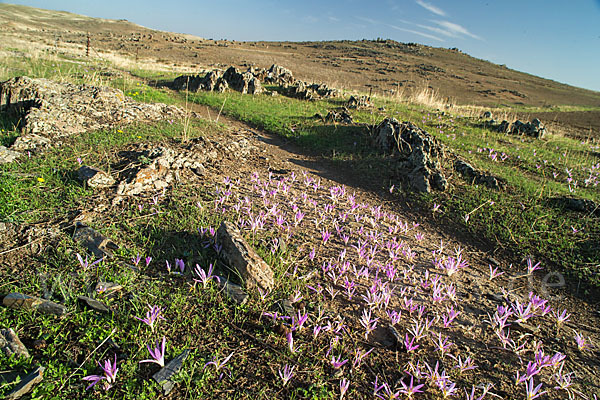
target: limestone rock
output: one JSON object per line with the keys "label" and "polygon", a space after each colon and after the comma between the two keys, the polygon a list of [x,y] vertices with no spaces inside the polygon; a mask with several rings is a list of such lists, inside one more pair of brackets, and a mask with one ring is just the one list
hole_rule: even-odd
{"label": "limestone rock", "polygon": [[153,375],[153,379],[162,386],[164,396],[168,395],[174,387],[174,383],[169,379],[173,376],[180,370],[185,360],[188,356],[191,350],[187,349],[180,354],[172,360],[160,370]]}
{"label": "limestone rock", "polygon": [[20,398],[26,394],[37,384],[42,381],[45,368],[43,367],[38,367],[37,369],[22,379],[4,398],[6,400],[15,400]]}
{"label": "limestone rock", "polygon": [[22,155],[20,153],[7,148],[4,146],[0,146],[0,164],[9,163],[13,162],[15,160]]}
{"label": "limestone rock", "polygon": [[471,165],[465,161],[458,159],[454,163],[454,169],[466,180],[470,183],[478,184],[482,184],[487,186],[492,189],[501,189],[504,185],[504,181],[499,178],[489,174],[487,174],[476,169]]}
{"label": "limestone rock", "polygon": [[23,136],[17,139],[13,146],[15,150],[30,150],[32,146],[39,147],[50,144],[49,139],[71,135],[133,122],[178,118],[183,117],[185,112],[180,108],[159,103],[153,104],[139,103],[124,95],[122,91],[114,88],[88,85],[77,85],[69,83],[63,83],[41,78],[33,79],[22,75],[0,83],[0,111],[20,118]]}
{"label": "limestone rock", "polygon": [[66,307],[63,305],[55,303],[51,301],[45,300],[39,298],[18,293],[10,293],[3,298],[3,305],[10,308],[17,309],[33,310],[41,312],[45,314],[51,314],[61,316],[66,313]]}
{"label": "limestone rock", "polygon": [[239,273],[248,288],[257,287],[264,291],[268,291],[272,290],[274,283],[273,272],[270,267],[243,238],[240,233],[231,222],[224,221],[218,229],[217,234],[217,241],[222,247],[221,255],[227,264]]}
{"label": "limestone rock", "polygon": [[15,354],[20,357],[29,358],[30,355],[27,349],[16,334],[13,329],[0,329],[0,348],[7,357],[11,355],[11,354]]}
{"label": "limestone rock", "polygon": [[347,107],[352,109],[367,108],[372,106],[372,104],[369,97],[367,96],[351,96],[347,103]]}
{"label": "limestone rock", "polygon": [[110,313],[110,309],[104,304],[90,297],[84,296],[78,296],[77,299],[80,303],[98,312],[107,314]]}
{"label": "limestone rock", "polygon": [[98,258],[107,257],[113,257],[113,250],[119,249],[118,245],[108,238],[91,228],[81,223],[76,223],[76,229],[73,235],[73,240],[79,242]]}
{"label": "limestone rock", "polygon": [[96,188],[103,188],[111,186],[115,183],[115,179],[107,173],[97,168],[89,166],[84,165],[79,168],[78,172],[78,176],[81,181],[87,183],[88,186]]}
{"label": "limestone rock", "polygon": [[398,172],[407,178],[409,186],[418,192],[429,192],[433,189],[440,190],[446,190],[447,182],[440,170],[438,159],[443,156],[443,147],[428,133],[409,122],[400,122],[393,118],[387,118],[378,125],[371,128],[371,135],[377,147],[386,152],[398,157]]}
{"label": "limestone rock", "polygon": [[524,135],[535,138],[540,139],[544,137],[547,132],[545,127],[541,121],[537,117],[531,121],[525,123],[519,120],[517,120],[512,124],[505,120],[504,120],[498,125],[495,128],[497,132],[517,135]]}
{"label": "limestone rock", "polygon": [[249,296],[244,291],[242,287],[231,282],[224,278],[220,277],[219,280],[219,286],[232,301],[239,305],[245,304]]}

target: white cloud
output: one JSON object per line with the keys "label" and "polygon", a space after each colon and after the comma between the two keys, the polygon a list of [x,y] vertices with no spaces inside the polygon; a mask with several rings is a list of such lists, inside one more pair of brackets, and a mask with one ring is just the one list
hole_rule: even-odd
{"label": "white cloud", "polygon": [[313,24],[318,22],[319,20],[318,18],[311,15],[309,15],[304,17],[303,16],[302,20],[304,23]]}
{"label": "white cloud", "polygon": [[395,25],[388,25],[392,28],[401,31],[415,34],[424,37],[442,42],[446,41],[445,40],[433,35],[410,29],[402,28]]}
{"label": "white cloud", "polygon": [[416,3],[422,7],[435,14],[441,16],[446,16],[445,12],[439,8],[433,5],[422,0],[416,0]]}
{"label": "white cloud", "polygon": [[[462,35],[470,37],[478,40],[482,40],[482,38],[470,32],[465,28],[458,24],[447,21],[434,20],[433,22],[443,28],[442,30],[446,32],[446,35],[454,37],[458,37]],[[432,28],[430,30],[434,31],[440,28]]]}
{"label": "white cloud", "polygon": [[329,16],[328,19],[329,21],[334,22],[340,22],[340,19],[332,16]]}
{"label": "white cloud", "polygon": [[381,23],[373,19],[366,17],[355,17],[358,19],[364,22],[365,22],[376,25]]}

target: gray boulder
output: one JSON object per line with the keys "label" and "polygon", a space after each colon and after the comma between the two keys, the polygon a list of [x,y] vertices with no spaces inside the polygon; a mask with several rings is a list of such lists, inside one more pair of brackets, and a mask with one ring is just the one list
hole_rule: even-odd
{"label": "gray boulder", "polygon": [[398,158],[398,172],[407,178],[409,186],[418,192],[429,192],[433,189],[440,190],[445,190],[448,184],[439,168],[439,158],[443,156],[443,147],[427,132],[408,122],[400,122],[393,118],[387,118],[378,125],[372,128],[371,134],[375,143],[381,150]]}

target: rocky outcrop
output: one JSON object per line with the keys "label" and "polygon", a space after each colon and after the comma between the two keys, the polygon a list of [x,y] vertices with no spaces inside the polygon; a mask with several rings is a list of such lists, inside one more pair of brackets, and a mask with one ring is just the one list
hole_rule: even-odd
{"label": "rocky outcrop", "polygon": [[504,186],[504,182],[499,178],[489,174],[487,174],[476,169],[471,165],[465,161],[458,159],[454,163],[454,169],[466,180],[472,184],[481,184],[485,185],[490,188],[495,189],[500,189]]}
{"label": "rocky outcrop", "polygon": [[335,110],[330,110],[327,115],[323,118],[319,113],[318,117],[325,122],[330,122],[348,124],[353,124],[353,118],[349,111],[346,107],[342,107]]}
{"label": "rocky outcrop", "polygon": [[348,101],[347,103],[347,107],[353,109],[367,108],[372,107],[372,104],[369,97],[367,96],[356,96],[356,97],[352,95]]}
{"label": "rocky outcrop", "polygon": [[254,75],[262,81],[262,82],[275,85],[284,86],[293,84],[296,80],[293,76],[292,71],[284,67],[280,66],[274,63],[269,69],[256,71]]}
{"label": "rocky outcrop", "polygon": [[16,150],[33,150],[50,145],[52,139],[110,127],[116,124],[122,125],[132,122],[179,118],[184,116],[184,111],[180,108],[159,103],[153,104],[139,103],[128,97],[120,90],[102,86],[82,85],[55,82],[47,79],[33,79],[23,75],[0,83],[0,112],[11,114],[20,120],[20,128],[23,134],[15,143],[11,149]]}
{"label": "rocky outcrop", "polygon": [[405,177],[410,187],[418,192],[429,192],[433,189],[440,190],[445,190],[448,184],[439,168],[439,158],[443,157],[443,147],[428,133],[409,122],[400,122],[393,118],[387,118],[378,125],[371,128],[371,135],[376,145],[382,150],[398,157],[397,169],[400,175]]}
{"label": "rocky outcrop", "polygon": [[540,139],[547,133],[546,129],[543,124],[539,119],[535,118],[530,122],[525,123],[517,119],[514,123],[510,123],[504,119],[500,124],[498,124],[495,128],[498,132],[516,135],[524,135],[535,138]]}
{"label": "rocky outcrop", "polygon": [[184,168],[190,169],[198,175],[203,175],[205,170],[203,163],[210,157],[204,152],[177,152],[172,149],[163,147],[157,147],[148,150],[139,155],[138,159],[145,161],[145,166],[132,170],[127,171],[130,176],[124,180],[118,185],[117,192],[118,195],[136,195],[145,192],[155,192],[169,187],[172,182],[177,179],[179,171]]}
{"label": "rocky outcrop", "polygon": [[223,73],[219,71],[210,71],[203,77],[196,75],[197,76],[183,75],[178,77],[172,82],[171,88],[178,90],[188,90],[194,92],[201,90],[206,91],[212,91],[223,92],[230,88],[244,94],[259,94],[264,91],[261,84],[260,80],[251,73],[247,72],[242,73],[232,66]]}
{"label": "rocky outcrop", "polygon": [[294,85],[286,88],[283,88],[282,93],[287,96],[304,100],[316,100],[322,98],[339,97],[341,93],[338,89],[331,88],[324,84],[308,84],[302,81],[297,81]]}

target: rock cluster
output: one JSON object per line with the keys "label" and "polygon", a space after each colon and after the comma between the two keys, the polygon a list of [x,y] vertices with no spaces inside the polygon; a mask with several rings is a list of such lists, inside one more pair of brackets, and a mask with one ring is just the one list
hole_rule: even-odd
{"label": "rock cluster", "polygon": [[510,123],[504,119],[499,125],[496,126],[496,130],[501,133],[506,133],[516,135],[524,135],[539,139],[543,138],[546,133],[546,129],[542,123],[539,119],[535,118],[530,122],[525,123],[517,119],[514,123]]}
{"label": "rock cluster", "polygon": [[57,138],[110,127],[116,124],[125,124],[133,122],[180,118],[186,113],[180,108],[159,103],[153,104],[139,103],[124,95],[121,90],[105,87],[55,82],[47,79],[33,79],[22,75],[0,83],[0,112],[6,113],[19,120],[22,133],[11,148],[12,151],[34,150],[48,146]]}
{"label": "rock cluster", "polygon": [[372,104],[369,97],[367,96],[351,96],[347,103],[347,107],[352,109],[367,108],[372,106]]}
{"label": "rock cluster", "polygon": [[337,97],[341,95],[340,91],[334,88],[331,88],[324,84],[308,84],[302,81],[298,81],[292,86],[284,87],[282,91],[285,96],[306,100],[316,100],[322,98],[326,98]]}
{"label": "rock cluster", "polygon": [[178,77],[172,82],[172,87],[177,90],[188,90],[194,92],[201,90],[223,92],[230,88],[244,94],[259,94],[263,92],[263,88],[259,79],[255,77],[252,73],[248,72],[241,73],[238,69],[232,66],[223,73],[219,71],[211,71],[202,77],[199,75],[194,76],[184,75]]}
{"label": "rock cluster", "polygon": [[199,90],[223,92],[229,88],[244,94],[259,94],[265,92],[262,83],[274,85],[278,85],[285,96],[308,100],[323,98],[336,97],[340,95],[340,91],[323,84],[311,84],[295,79],[292,73],[289,69],[274,64],[268,69],[258,69],[251,67],[245,72],[241,72],[236,68],[231,66],[223,73],[217,70],[208,72],[205,76],[195,75],[197,76],[184,75],[177,77],[170,86],[177,90],[189,90],[195,92]]}
{"label": "rock cluster", "polygon": [[482,184],[487,186],[493,189],[501,189],[504,185],[503,181],[496,177],[482,172],[476,169],[471,165],[463,160],[457,159],[454,163],[454,169],[465,179],[471,183],[478,184]]}
{"label": "rock cluster", "polygon": [[337,122],[347,124],[353,124],[353,118],[349,111],[346,107],[342,107],[335,110],[330,110],[324,118],[324,122]]}
{"label": "rock cluster", "polygon": [[420,192],[429,192],[433,189],[445,190],[448,184],[439,168],[439,158],[443,157],[443,148],[429,133],[408,122],[400,122],[393,118],[387,118],[378,125],[371,129],[371,136],[379,148],[398,157],[398,172],[407,178],[409,186],[413,189]]}

